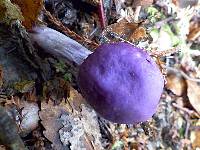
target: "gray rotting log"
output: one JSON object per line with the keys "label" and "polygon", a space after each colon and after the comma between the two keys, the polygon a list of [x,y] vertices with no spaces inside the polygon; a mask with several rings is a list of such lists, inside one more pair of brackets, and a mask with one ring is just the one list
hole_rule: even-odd
{"label": "gray rotting log", "polygon": [[12,150],[24,150],[26,149],[23,142],[20,137],[18,133],[17,132],[17,127],[13,119],[10,118],[2,106],[0,106],[0,118],[1,116],[0,121],[0,144],[5,145],[7,149]]}

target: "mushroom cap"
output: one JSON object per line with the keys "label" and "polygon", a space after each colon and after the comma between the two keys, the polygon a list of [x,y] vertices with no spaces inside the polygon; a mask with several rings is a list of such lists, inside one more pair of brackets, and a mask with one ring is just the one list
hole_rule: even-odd
{"label": "mushroom cap", "polygon": [[116,43],[104,44],[100,46],[96,49],[94,53],[90,54],[86,59],[81,65],[79,70],[78,81],[81,91],[86,100],[94,109],[99,115],[108,120],[115,123],[126,124],[133,124],[145,121],[152,117],[152,116],[156,111],[157,106],[164,87],[164,81],[163,76],[154,60],[149,56],[147,52],[139,48],[127,43],[123,42],[118,42]]}

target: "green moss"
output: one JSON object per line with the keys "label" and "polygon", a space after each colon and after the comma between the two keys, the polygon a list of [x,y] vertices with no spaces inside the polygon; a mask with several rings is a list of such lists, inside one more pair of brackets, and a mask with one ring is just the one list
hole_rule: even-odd
{"label": "green moss", "polygon": [[56,68],[56,72],[65,73],[66,67],[65,63],[64,62],[64,61],[59,60],[58,64],[57,62],[54,67]]}
{"label": "green moss", "polygon": [[65,81],[73,82],[72,81],[72,74],[70,73],[65,73],[63,77]]}
{"label": "green moss", "polygon": [[147,12],[150,16],[154,16],[159,12],[157,8],[156,10],[156,8],[152,6],[147,8]]}
{"label": "green moss", "polygon": [[166,18],[166,16],[160,11],[156,8],[152,6],[150,8],[149,6],[146,10],[146,11],[148,15],[148,19],[149,19],[151,23],[155,23],[160,20]]}

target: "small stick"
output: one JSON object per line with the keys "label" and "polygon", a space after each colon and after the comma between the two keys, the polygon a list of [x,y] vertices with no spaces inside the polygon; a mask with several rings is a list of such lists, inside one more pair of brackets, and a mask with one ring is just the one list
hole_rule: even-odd
{"label": "small stick", "polygon": [[153,49],[149,52],[151,56],[161,57],[164,56],[170,55],[179,51],[179,49],[174,47],[173,48],[162,51],[158,51],[154,49]]}
{"label": "small stick", "polygon": [[174,20],[174,17],[171,17],[167,18],[163,20],[159,21],[155,23],[156,28],[159,28],[170,21]]}
{"label": "small stick", "polygon": [[187,120],[189,119],[187,114],[185,118],[186,120],[187,118],[186,123],[185,134],[184,135],[187,140],[188,136],[190,126],[190,122],[188,121]]}
{"label": "small stick", "polygon": [[200,83],[200,79],[194,78],[193,78],[189,76],[184,72],[181,70],[175,69],[177,68],[169,67],[165,66],[165,67],[168,71],[172,71],[178,73],[180,73],[185,79],[196,82]]}
{"label": "small stick", "polygon": [[199,118],[200,118],[200,115],[194,111],[192,110],[190,110],[186,108],[180,106],[174,102],[173,104],[172,102],[172,106],[181,110],[185,112],[191,116],[195,116]]}
{"label": "small stick", "polygon": [[99,0],[99,7],[98,5],[99,11],[99,17],[101,25],[103,29],[106,27],[106,19],[105,14],[104,7],[103,3],[104,5],[103,0]]}

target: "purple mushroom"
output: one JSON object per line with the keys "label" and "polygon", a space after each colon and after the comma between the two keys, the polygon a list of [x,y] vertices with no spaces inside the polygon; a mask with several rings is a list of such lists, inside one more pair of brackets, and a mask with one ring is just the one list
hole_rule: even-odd
{"label": "purple mushroom", "polygon": [[100,46],[92,53],[84,47],[60,33],[52,29],[45,27],[38,27],[34,29],[35,33],[31,33],[32,40],[36,42],[47,52],[75,62],[80,65],[78,77],[78,82],[82,93],[86,100],[99,115],[108,120],[116,123],[127,124],[132,124],[145,121],[152,117],[156,110],[164,85],[164,81],[163,76],[153,59],[149,56],[147,52],[130,44],[122,42],[106,44]]}
{"label": "purple mushroom", "polygon": [[79,72],[78,81],[83,95],[91,106],[95,109],[94,110],[106,119],[118,123],[123,123],[130,124],[145,121],[150,118],[154,114],[161,95],[163,89],[164,83],[163,77],[158,67],[152,58],[143,50],[139,48],[133,46],[127,43],[119,42],[120,43],[104,44],[97,48],[81,65]]}

